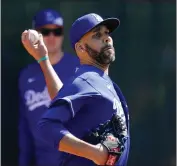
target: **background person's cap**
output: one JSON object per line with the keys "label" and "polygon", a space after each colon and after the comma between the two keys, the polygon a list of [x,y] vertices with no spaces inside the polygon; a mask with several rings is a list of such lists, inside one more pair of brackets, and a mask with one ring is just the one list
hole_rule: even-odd
{"label": "background person's cap", "polygon": [[52,9],[46,9],[42,10],[36,13],[36,14],[33,19],[32,27],[33,29],[37,29],[41,27],[49,24],[53,24],[59,26],[61,26],[62,28],[63,24],[63,18],[60,13]]}
{"label": "background person's cap", "polygon": [[99,25],[104,25],[109,29],[110,33],[114,31],[120,24],[120,23],[119,19],[115,18],[108,18],[103,20],[103,18],[98,15],[94,13],[90,13],[90,14],[85,15],[77,19],[72,25],[70,32],[70,41],[73,49],[75,49],[75,45],[86,33],[90,31],[94,28]]}

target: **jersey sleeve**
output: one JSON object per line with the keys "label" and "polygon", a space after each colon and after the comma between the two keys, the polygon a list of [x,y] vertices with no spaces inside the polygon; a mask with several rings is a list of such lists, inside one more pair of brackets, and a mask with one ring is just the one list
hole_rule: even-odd
{"label": "jersey sleeve", "polygon": [[77,80],[77,81],[73,83],[68,85],[64,85],[62,89],[60,91],[58,95],[52,102],[49,108],[45,114],[43,115],[38,124],[38,128],[40,135],[41,139],[45,139],[45,141],[49,143],[49,145],[53,147],[58,149],[59,143],[62,138],[67,134],[70,133],[65,127],[65,123],[67,122],[75,116],[77,112],[81,110],[81,107],[95,99],[95,97],[100,97],[100,94],[93,90],[93,88],[88,85],[84,80]]}
{"label": "jersey sleeve", "polygon": [[[50,106],[48,107],[50,108],[57,107],[65,105],[67,109],[65,111],[69,117],[67,119],[64,113],[62,112],[65,118],[63,119],[59,119],[62,121],[66,121],[74,117],[76,114],[81,108],[83,106],[86,104],[88,104],[96,98],[100,98],[101,96],[101,94],[99,93],[91,86],[84,80],[80,78],[79,78],[71,84],[65,86],[65,84],[54,100],[52,101]],[[51,112],[51,114],[54,114],[54,112]],[[61,114],[60,117],[64,117]],[[57,116],[54,117],[59,117],[59,115]]]}

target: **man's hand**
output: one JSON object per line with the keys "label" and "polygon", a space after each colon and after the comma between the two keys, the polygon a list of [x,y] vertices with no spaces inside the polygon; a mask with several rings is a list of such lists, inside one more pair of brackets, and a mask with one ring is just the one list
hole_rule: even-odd
{"label": "man's hand", "polygon": [[108,155],[108,151],[106,147],[101,144],[97,144],[96,147],[97,151],[98,150],[94,155],[94,156],[93,160],[95,164],[100,165],[105,165],[106,161],[107,163]]}
{"label": "man's hand", "polygon": [[111,133],[106,133],[108,134],[104,136],[106,137],[101,141],[101,143],[107,150],[107,155],[108,153],[107,160],[104,164],[105,165],[113,166],[118,161],[120,157],[123,152],[124,148],[125,148],[123,142],[121,142],[118,138],[114,137]]}
{"label": "man's hand", "polygon": [[43,39],[42,34],[39,34],[39,41],[34,45],[30,39],[29,34],[29,30],[26,30],[22,33],[21,40],[23,44],[23,45],[30,55],[31,55],[37,60],[38,60],[43,57],[46,56],[48,56],[48,51],[44,43]]}

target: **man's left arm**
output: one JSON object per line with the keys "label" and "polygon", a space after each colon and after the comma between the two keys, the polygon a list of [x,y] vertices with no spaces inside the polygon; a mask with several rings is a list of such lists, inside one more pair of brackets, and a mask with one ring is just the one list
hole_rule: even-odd
{"label": "man's left arm", "polygon": [[64,98],[59,100],[54,103],[58,103],[52,107],[50,107],[46,113],[45,113],[41,119],[38,124],[38,128],[40,135],[41,138],[48,142],[49,145],[59,150],[60,151],[72,154],[78,156],[86,158],[93,161],[94,162],[99,165],[104,165],[107,159],[107,149],[102,145],[101,144],[95,145],[90,144],[78,138],[71,134],[65,126],[64,124],[68,121],[75,116],[75,111],[80,109],[80,104],[77,103],[82,103],[81,99],[82,100],[87,100],[88,102],[88,98],[82,99],[84,98],[74,100],[72,101],[68,98],[64,97]]}

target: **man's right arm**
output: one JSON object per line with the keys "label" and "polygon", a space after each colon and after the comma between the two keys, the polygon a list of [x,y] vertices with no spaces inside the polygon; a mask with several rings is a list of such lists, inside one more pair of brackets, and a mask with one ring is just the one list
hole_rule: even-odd
{"label": "man's right arm", "polygon": [[[45,78],[46,83],[51,100],[52,99],[56,96],[60,89],[62,88],[63,84],[58,76],[54,70],[49,60],[49,59],[43,61],[41,61],[40,64],[42,70]],[[21,37],[23,45],[30,55],[32,55],[36,60],[37,61],[40,59],[45,57],[46,56],[48,58],[48,52],[47,48],[44,43],[43,38],[41,34],[39,36],[39,40],[37,44],[38,45],[34,45],[30,39],[30,34],[29,30],[25,30],[22,34],[22,37]]]}
{"label": "man's right arm", "polygon": [[60,89],[62,88],[63,84],[59,78],[59,76],[57,75],[50,62],[48,58],[47,60],[43,61],[40,62],[40,65],[44,75],[46,83],[51,100],[52,99],[56,96]]}

